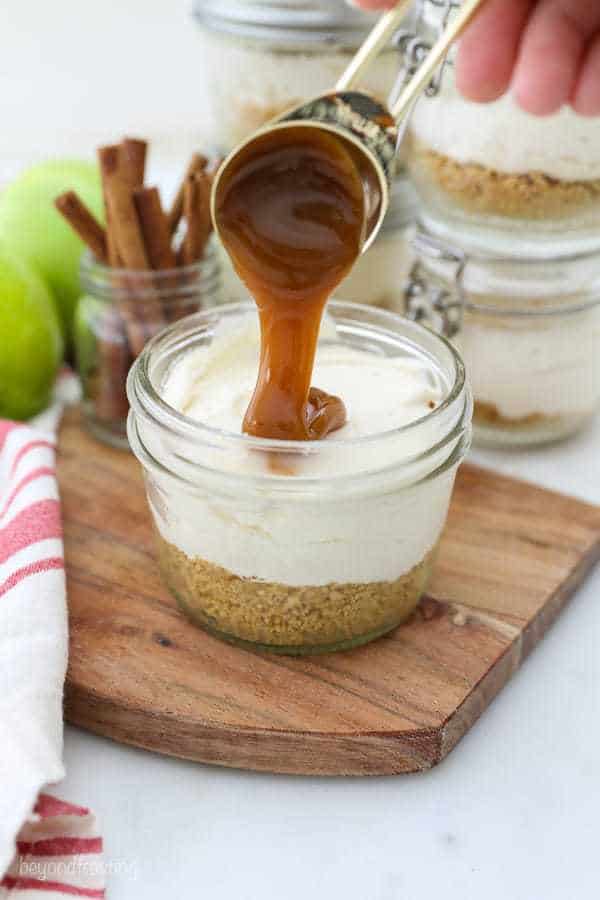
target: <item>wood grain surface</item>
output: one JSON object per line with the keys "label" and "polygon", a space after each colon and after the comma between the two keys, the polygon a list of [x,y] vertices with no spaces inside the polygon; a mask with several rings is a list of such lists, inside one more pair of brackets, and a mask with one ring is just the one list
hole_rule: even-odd
{"label": "wood grain surface", "polygon": [[140,468],[132,455],[99,445],[82,430],[76,410],[65,418],[59,438],[58,473],[63,504],[71,638],[65,714],[69,722],[116,740],[174,756],[228,766],[281,773],[367,775],[411,772],[433,767],[454,747],[540,639],[600,555],[600,509],[466,464],[461,469],[433,581],[413,620],[386,637],[358,650],[303,659],[270,656],[238,649],[216,640],[187,622],[159,580]]}

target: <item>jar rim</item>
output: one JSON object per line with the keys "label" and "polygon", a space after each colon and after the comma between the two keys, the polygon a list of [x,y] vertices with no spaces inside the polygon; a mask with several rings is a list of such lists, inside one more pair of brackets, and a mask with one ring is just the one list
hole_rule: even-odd
{"label": "jar rim", "polygon": [[309,44],[324,51],[330,46],[340,45],[347,48],[358,47],[378,18],[375,14],[355,9],[344,2],[317,3],[306,0],[245,0],[195,0],[192,10],[193,17],[205,28],[218,33],[262,40],[267,39],[284,44]]}
{"label": "jar rim", "polygon": [[219,270],[219,263],[213,239],[207,244],[205,256],[196,262],[167,269],[136,269],[110,266],[96,259],[89,249],[84,252],[80,260],[80,283],[85,292],[108,299],[127,298],[134,290],[137,299],[151,299],[158,292],[167,291],[176,295],[181,292],[187,294],[192,286],[199,281],[216,278]]}
{"label": "jar rim", "polygon": [[[318,489],[320,495],[326,494],[328,489],[332,497],[339,497],[339,489],[347,484],[355,485],[358,478],[366,494],[373,479],[384,479],[404,465],[416,465],[426,463],[428,459],[436,460],[446,447],[450,448],[447,456],[415,478],[407,480],[405,486],[414,486],[432,480],[460,464],[471,446],[472,430],[473,398],[469,390],[465,397],[464,407],[458,420],[447,438],[430,447],[420,455],[371,470],[344,473],[339,475],[289,477],[272,474],[258,474],[210,468],[201,464],[195,464],[195,470],[210,475],[211,481],[217,480],[229,486],[253,486],[260,492],[268,482],[270,492],[304,495]],[[127,421],[127,434],[130,447],[135,456],[145,468],[158,470],[165,476],[195,487],[196,481],[175,472],[155,456],[144,443],[140,435],[138,419],[130,409]]]}
{"label": "jar rim", "polygon": [[170,338],[178,332],[183,333],[192,326],[225,315],[255,311],[256,307],[252,300],[226,304],[188,316],[169,326],[149,341],[131,368],[127,382],[127,388],[131,409],[135,411],[142,409],[153,421],[176,432],[183,437],[210,440],[221,439],[235,446],[255,450],[297,453],[301,449],[303,454],[315,454],[327,449],[360,447],[415,432],[422,426],[439,419],[459,399],[467,385],[465,367],[459,352],[450,341],[432,330],[389,311],[340,300],[330,300],[326,308],[342,312],[373,315],[383,323],[400,323],[415,334],[423,333],[449,353],[454,366],[454,379],[448,393],[436,408],[422,417],[404,425],[384,431],[344,440],[328,437],[327,441],[312,440],[300,442],[296,441],[256,437],[213,427],[187,417],[165,402],[152,382],[149,370],[152,355]]}

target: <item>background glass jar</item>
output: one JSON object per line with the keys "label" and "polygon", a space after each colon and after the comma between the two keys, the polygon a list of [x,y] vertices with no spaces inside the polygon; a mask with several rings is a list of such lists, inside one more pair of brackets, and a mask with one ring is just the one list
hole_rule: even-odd
{"label": "background glass jar", "polygon": [[482,256],[472,249],[444,243],[420,227],[415,242],[417,259],[405,294],[406,311],[414,318],[425,321],[452,338],[462,355],[474,395],[474,439],[479,444],[493,446],[515,446],[544,443],[568,436],[586,424],[600,407],[600,254],[590,254],[546,260]]}
{"label": "background glass jar", "polygon": [[156,528],[160,568],[181,609],[197,624],[227,640],[277,652],[300,654],[341,649],[362,644],[395,627],[414,610],[428,577],[446,515],[457,468],[469,445],[472,405],[459,356],[446,341],[406,319],[372,308],[332,301],[328,306],[331,329],[326,338],[380,356],[398,356],[425,363],[432,378],[441,378],[446,398],[432,413],[404,427],[362,438],[301,442],[265,440],[211,428],[178,413],[161,399],[165,380],[185,354],[210,346],[217,329],[244,313],[256,316],[253,304],[235,304],[195,316],[173,326],[151,342],[131,370],[128,386],[130,401],[129,440],[144,469],[149,504]]}
{"label": "background glass jar", "polygon": [[89,252],[82,257],[80,276],[84,294],[79,301],[75,323],[75,348],[78,371],[82,382],[84,419],[91,432],[101,440],[114,446],[127,447],[126,422],[129,407],[126,394],[126,380],[131,364],[143,349],[148,340],[170,323],[192,313],[216,304],[220,301],[221,279],[215,244],[212,240],[207,246],[204,259],[192,265],[161,271],[136,271],[112,268],[97,263]]}
{"label": "background glass jar", "polygon": [[[567,255],[600,249],[600,118],[580,117],[567,107],[551,117],[536,117],[523,112],[508,93],[495,103],[479,104],[467,101],[457,92],[452,53],[432,96],[423,96],[414,108],[405,145],[409,168],[423,204],[422,216],[430,230],[451,240],[458,226],[484,252],[530,255]],[[405,47],[406,52],[421,53],[424,45],[433,43],[445,16],[460,4],[446,0],[419,0],[419,21],[416,32],[420,40]]]}
{"label": "background glass jar", "polygon": [[336,297],[344,300],[391,309],[397,308],[404,294],[404,287],[414,259],[413,238],[417,207],[415,193],[411,183],[404,175],[399,175],[392,186],[390,205],[379,234],[370,249],[358,258],[350,273],[336,289]]}
{"label": "background glass jar", "polygon": [[[377,18],[352,8],[343,0],[308,0],[302,3],[284,0],[197,0],[193,6],[202,44],[203,82],[211,110],[212,130],[211,139],[222,152],[227,152],[265,122],[288,108],[331,89]],[[384,101],[393,86],[399,65],[398,54],[390,44],[389,50],[380,55],[361,86]]]}

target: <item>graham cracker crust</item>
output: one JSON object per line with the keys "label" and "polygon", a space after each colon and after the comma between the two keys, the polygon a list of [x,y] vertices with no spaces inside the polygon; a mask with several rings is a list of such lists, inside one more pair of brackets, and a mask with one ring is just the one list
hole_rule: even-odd
{"label": "graham cracker crust", "polygon": [[417,182],[432,184],[449,196],[459,206],[467,212],[535,220],[565,218],[595,203],[600,203],[600,180],[578,181],[566,181],[552,178],[541,172],[518,174],[503,173],[478,164],[463,164],[433,150],[413,139],[410,154],[410,168]]}
{"label": "graham cracker crust", "polygon": [[354,584],[333,583],[323,586],[293,586],[240,577],[199,557],[191,558],[157,533],[159,565],[162,575],[184,613],[196,624],[226,640],[276,652],[294,654],[323,652],[357,646],[391,630],[409,617],[416,608],[430,573],[436,548],[430,551],[418,565],[395,581]]}
{"label": "graham cracker crust", "polygon": [[539,413],[533,413],[523,417],[515,418],[511,418],[503,416],[495,405],[490,403],[485,403],[475,400],[474,407],[473,421],[476,423],[511,429],[534,428],[544,424],[550,424],[558,421],[558,417],[554,416],[550,417]]}

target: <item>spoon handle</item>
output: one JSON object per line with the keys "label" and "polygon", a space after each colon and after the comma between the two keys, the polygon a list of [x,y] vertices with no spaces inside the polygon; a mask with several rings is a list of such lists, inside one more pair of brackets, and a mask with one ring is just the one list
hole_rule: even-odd
{"label": "spoon handle", "polygon": [[458,38],[484,0],[464,0],[457,14],[448,25],[438,40],[434,45],[414,75],[405,87],[393,106],[391,111],[394,118],[398,123],[409,113],[415,100],[427,85],[453,42]]}
{"label": "spoon handle", "polygon": [[412,0],[399,0],[396,6],[391,9],[380,18],[367,37],[335,85],[335,92],[342,92],[352,89],[365,71],[387,43],[398,27],[405,15],[408,7],[412,4]]}

